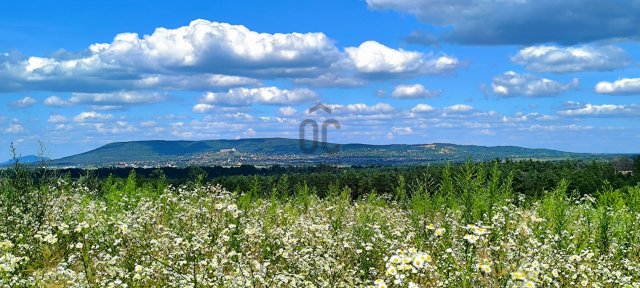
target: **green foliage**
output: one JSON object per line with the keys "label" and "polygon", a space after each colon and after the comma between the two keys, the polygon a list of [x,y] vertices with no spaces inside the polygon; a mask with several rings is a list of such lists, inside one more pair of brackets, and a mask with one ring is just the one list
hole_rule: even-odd
{"label": "green foliage", "polygon": [[[171,170],[157,169],[150,171],[131,169],[126,176],[105,175],[99,170],[83,170],[74,181],[69,173],[56,173],[18,163],[10,169],[0,171],[0,238],[16,244],[3,253],[22,257],[9,278],[0,276],[0,282],[38,278],[39,287],[66,287],[75,280],[83,287],[101,287],[118,280],[130,287],[204,286],[229,287],[241,282],[224,282],[235,269],[273,281],[283,275],[296,275],[297,284],[274,282],[270,285],[310,287],[321,282],[330,287],[358,287],[372,284],[372,279],[390,279],[384,272],[389,256],[397,253],[412,254],[407,247],[430,252],[432,271],[407,275],[425,287],[432,287],[445,278],[449,287],[510,287],[516,283],[510,273],[525,269],[533,269],[527,276],[550,275],[551,271],[535,272],[558,266],[562,275],[539,287],[574,287],[569,269],[555,263],[617,269],[640,279],[640,275],[625,267],[638,264],[640,254],[638,216],[640,212],[640,186],[627,175],[609,174],[609,166],[602,163],[468,162],[456,164],[396,168],[378,167],[341,169],[328,167],[274,169],[263,174],[211,176],[207,167],[188,169],[181,185],[172,186]],[[586,193],[570,180],[591,177],[588,185],[599,185],[595,193]],[[57,271],[57,277],[77,277],[71,282],[56,281],[40,276]],[[253,277],[245,277],[244,286],[266,287]],[[515,187],[548,187],[552,188],[533,193]],[[147,274],[136,280],[137,265],[143,265]],[[526,182],[525,175],[544,182],[539,186]],[[478,272],[481,265],[490,265],[491,273]],[[584,263],[570,262],[568,258],[578,255]],[[610,278],[584,274],[592,281]],[[536,260],[547,266],[531,267]],[[478,236],[479,240],[467,240],[470,235]]]}
{"label": "green foliage", "polygon": [[559,241],[556,243],[563,248],[566,244],[567,234],[568,234],[566,230],[569,219],[569,199],[567,193],[568,181],[562,179],[555,189],[545,194],[542,200],[540,208],[541,208],[540,214],[548,220],[549,227],[554,234],[559,236]]}
{"label": "green foliage", "polygon": [[396,188],[395,189],[395,193],[394,193],[397,201],[402,204],[406,201],[407,196],[405,178],[403,175],[398,175],[398,179]]}

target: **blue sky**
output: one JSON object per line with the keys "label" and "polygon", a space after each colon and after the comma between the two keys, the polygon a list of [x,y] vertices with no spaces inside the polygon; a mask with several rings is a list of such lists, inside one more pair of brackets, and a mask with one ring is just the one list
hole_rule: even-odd
{"label": "blue sky", "polygon": [[[109,1],[91,5],[78,1],[21,1],[5,4],[0,12],[0,143],[0,159],[9,158],[9,143],[14,142],[22,155],[36,153],[39,140],[46,144],[49,156],[56,158],[93,149],[110,142],[148,139],[185,140],[258,137],[298,137],[298,126],[303,119],[337,119],[342,128],[330,131],[329,141],[371,143],[422,143],[443,142],[483,145],[511,145],[548,148],[580,152],[639,152],[640,130],[640,44],[640,1],[484,1],[390,0],[342,1],[181,1]],[[307,115],[307,109],[320,101],[332,108],[332,115]]]}

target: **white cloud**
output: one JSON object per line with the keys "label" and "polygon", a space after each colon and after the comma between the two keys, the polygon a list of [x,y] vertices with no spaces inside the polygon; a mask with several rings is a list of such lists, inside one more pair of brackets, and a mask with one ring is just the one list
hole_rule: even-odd
{"label": "white cloud", "polygon": [[422,53],[413,51],[406,51],[402,49],[393,49],[374,41],[366,41],[358,47],[346,47],[345,51],[351,62],[358,72],[369,74],[439,74],[449,72],[461,66],[460,61],[453,57],[444,55],[436,56],[426,55]]}
{"label": "white cloud", "polygon": [[400,85],[396,86],[392,93],[392,98],[405,99],[412,99],[433,97],[437,96],[441,94],[441,90],[431,91],[426,89],[423,85],[419,84],[415,84],[413,85]]}
{"label": "white cloud", "polygon": [[302,78],[294,79],[294,83],[299,84],[303,84],[315,87],[353,87],[362,86],[366,84],[365,80],[349,75],[341,75],[334,73],[327,73],[314,78]]}
{"label": "white cloud", "polygon": [[456,113],[457,112],[467,112],[473,110],[473,107],[469,105],[463,104],[456,104],[454,105],[443,108],[445,109],[442,109],[446,112],[452,112]]}
{"label": "white cloud", "polygon": [[280,124],[285,123],[285,119],[280,117],[273,117],[265,116],[262,116],[258,117],[262,122],[267,123],[278,123]]}
{"label": "white cloud", "polygon": [[56,124],[55,129],[56,130],[62,130],[69,131],[74,129],[74,126],[68,124],[60,123],[61,124]]}
{"label": "white cloud", "polygon": [[552,80],[544,78],[540,78],[530,74],[520,74],[513,71],[508,71],[501,75],[493,77],[492,84],[492,92],[497,95],[505,97],[520,96],[537,97],[552,96],[556,96],[566,91],[576,89],[578,88],[579,82],[575,77],[571,82],[565,84]]}
{"label": "white cloud", "polygon": [[184,75],[163,75],[159,74],[149,75],[143,75],[139,79],[134,81],[131,86],[135,89],[148,89],[155,88],[179,90],[206,90],[214,88],[227,87],[235,87],[240,86],[257,85],[260,83],[258,80],[246,77],[203,73],[204,74]]}
{"label": "white cloud", "polygon": [[109,114],[102,114],[94,111],[90,111],[88,112],[84,112],[80,113],[74,117],[74,121],[77,122],[81,123],[94,122],[99,122],[111,119],[113,115]]}
{"label": "white cloud", "polygon": [[14,122],[9,125],[4,131],[5,134],[16,134],[21,132],[24,131],[24,127],[19,123],[14,121]]}
{"label": "white cloud", "polygon": [[632,104],[628,105],[618,105],[608,104],[598,105],[594,105],[590,103],[583,104],[574,102],[566,102],[567,109],[562,110],[558,111],[558,114],[564,116],[571,116],[575,117],[586,116],[605,116],[628,115],[633,114],[640,115],[640,108],[636,105]]}
{"label": "white cloud", "polygon": [[619,80],[612,82],[603,81],[596,84],[595,88],[595,92],[600,94],[621,95],[629,95],[640,94],[640,78],[624,78]]}
{"label": "white cloud", "polygon": [[288,117],[293,116],[296,114],[297,110],[289,106],[286,107],[282,107],[278,109],[278,115],[282,116],[286,116]]}
{"label": "white cloud", "polygon": [[[208,92],[201,100],[202,103],[213,104],[224,106],[248,106],[254,104],[279,105],[295,104],[313,101],[318,98],[318,94],[311,90],[304,88],[291,90],[281,89],[274,87],[262,87],[258,88],[234,88],[227,91],[229,92],[220,93]],[[211,108],[210,106],[196,105],[193,111],[200,112]]]}
{"label": "white cloud", "polygon": [[504,123],[510,123],[525,122],[529,120],[529,119],[528,115],[524,114],[518,114],[513,117],[505,116],[502,117],[501,121]]}
{"label": "white cloud", "polygon": [[214,105],[203,103],[199,103],[195,105],[194,106],[192,109],[193,112],[200,113],[205,113],[215,109],[216,108]]}
{"label": "white cloud", "polygon": [[487,123],[477,122],[473,122],[465,121],[467,122],[462,122],[461,125],[468,128],[479,129],[477,128],[482,128],[486,129],[487,128],[491,128],[491,125]]}
{"label": "white cloud", "polygon": [[422,113],[434,111],[435,109],[431,106],[427,104],[419,104],[417,105],[411,109],[411,112],[414,113]]}
{"label": "white cloud", "polygon": [[523,48],[514,56],[511,59],[514,63],[525,66],[527,69],[538,72],[567,73],[585,71],[607,71],[622,68],[631,64],[631,60],[623,49],[612,45],[602,46],[591,46],[585,45],[574,47],[567,47],[547,46],[543,45]]}
{"label": "white cloud", "polygon": [[109,134],[119,134],[130,133],[140,131],[134,126],[129,124],[125,121],[116,121],[112,123],[94,123],[93,126],[98,133]]}
{"label": "white cloud", "polygon": [[44,102],[44,103],[46,106],[57,107],[67,107],[73,105],[67,101],[64,100],[57,96],[51,96],[47,98],[46,98]]}
{"label": "white cloud", "polygon": [[232,123],[210,119],[208,120],[193,120],[189,122],[179,122],[171,123],[170,126],[171,134],[179,138],[208,139],[213,139],[237,137],[240,134],[246,131],[249,127],[244,124]]}
{"label": "white cloud", "polygon": [[97,43],[90,45],[86,52],[57,54],[50,57],[23,56],[18,53],[0,55],[0,91],[18,91],[33,90],[71,92],[100,93],[125,90],[130,91],[155,89],[217,91],[221,88],[262,86],[261,80],[288,79],[295,83],[318,87],[352,87],[365,85],[369,80],[392,76],[398,77],[425,74],[444,74],[464,65],[457,58],[443,54],[424,53],[390,48],[375,41],[366,41],[357,47],[347,47],[342,51],[324,33],[261,33],[250,30],[246,26],[214,22],[199,19],[179,28],[157,28],[151,34],[121,33],[116,35],[110,43]]}
{"label": "white cloud", "polygon": [[72,93],[72,96],[66,100],[56,96],[52,96],[45,99],[44,104],[53,107],[67,107],[79,105],[85,105],[89,106],[93,109],[100,110],[106,110],[123,108],[125,106],[147,104],[158,103],[164,101],[168,98],[168,95],[162,93],[152,92],[124,91],[118,91],[120,92],[106,93]]}
{"label": "white cloud", "polygon": [[535,119],[539,121],[551,121],[558,120],[558,116],[550,115],[538,115]]}
{"label": "white cloud", "polygon": [[241,85],[256,81],[245,77],[266,77],[318,75],[343,57],[342,53],[336,48],[332,40],[322,33],[258,33],[243,26],[198,19],[188,25],[173,29],[157,28],[152,34],[141,36],[135,33],[123,33],[116,35],[111,43],[97,43],[90,46],[86,55],[60,58],[32,57],[14,59],[20,57],[4,57],[4,65],[0,65],[0,73],[3,77],[0,90],[29,90],[72,91],[93,92],[107,89],[114,90],[157,87],[162,88],[190,88],[192,83],[195,87]]}
{"label": "white cloud", "polygon": [[413,133],[413,131],[411,127],[392,127],[391,132],[392,133],[396,135],[408,135]]}
{"label": "white cloud", "polygon": [[33,98],[28,96],[23,98],[12,102],[11,105],[14,107],[20,108],[24,108],[32,106],[36,104],[37,102],[38,101]]}
{"label": "white cloud", "polygon": [[340,105],[335,104],[326,106],[330,107],[336,114],[382,114],[391,114],[395,112],[395,108],[387,103],[378,103],[372,106],[362,103],[354,103],[356,104]]}
{"label": "white cloud", "polygon": [[47,122],[52,123],[63,123],[68,121],[68,120],[65,116],[58,114],[52,114],[54,115],[50,115],[47,121]]}
{"label": "white cloud", "polygon": [[[253,120],[253,116],[247,113],[239,112],[235,112],[237,113],[232,113],[221,115],[226,119],[228,119],[236,121],[244,121],[246,122],[251,121]],[[211,116],[208,116],[204,118],[207,119]]]}
{"label": "white cloud", "polygon": [[139,124],[139,126],[144,127],[153,127],[157,126],[157,122],[153,121],[154,120],[150,120],[148,121],[144,121]]}
{"label": "white cloud", "polygon": [[551,132],[560,131],[575,131],[590,130],[594,128],[593,126],[587,125],[578,125],[574,124],[566,125],[542,125],[536,124],[531,126],[530,125],[529,130],[534,131],[547,131]]}
{"label": "white cloud", "polygon": [[254,32],[241,25],[213,22],[200,19],[192,21],[189,25],[175,29],[157,28],[153,34],[140,38],[137,34],[125,33],[117,35],[112,43],[92,46],[93,50],[101,55],[109,56],[116,61],[127,62],[134,60],[148,67],[154,68],[161,63],[166,66],[200,67],[214,70],[219,67],[212,66],[212,63],[231,65],[238,67],[249,67],[258,69],[264,66],[293,68],[311,62],[325,62],[327,57],[334,56],[337,51],[331,40],[322,33],[309,33],[271,34]]}
{"label": "white cloud", "polygon": [[146,104],[162,102],[167,99],[167,95],[162,93],[152,92],[124,91],[108,93],[73,93],[71,98],[66,101],[74,105],[118,105],[127,105]]}

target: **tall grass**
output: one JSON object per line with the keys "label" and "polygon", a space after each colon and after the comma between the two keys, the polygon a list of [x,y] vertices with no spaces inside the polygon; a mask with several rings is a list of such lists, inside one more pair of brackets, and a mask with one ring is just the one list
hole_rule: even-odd
{"label": "tall grass", "polygon": [[255,176],[246,190],[229,191],[206,183],[204,176],[196,171],[185,186],[170,186],[160,171],[152,179],[141,180],[133,170],[125,180],[114,177],[98,180],[89,170],[76,182],[38,166],[26,166],[17,161],[11,169],[1,171],[0,179],[0,284],[9,287],[124,287],[294,287],[363,287],[382,283],[395,287],[406,287],[414,284],[420,287],[507,287],[531,285],[542,287],[638,287],[640,280],[640,185],[616,190],[606,182],[595,195],[582,195],[570,190],[568,181],[560,180],[552,190],[540,192],[538,198],[519,195],[512,190],[513,174],[502,171],[497,162],[445,166],[440,178],[398,176],[391,184],[395,186],[394,195],[380,195],[374,190],[364,194],[355,194],[348,184],[332,183],[322,192],[304,182],[291,183],[288,175],[281,176],[272,183],[263,183]]}

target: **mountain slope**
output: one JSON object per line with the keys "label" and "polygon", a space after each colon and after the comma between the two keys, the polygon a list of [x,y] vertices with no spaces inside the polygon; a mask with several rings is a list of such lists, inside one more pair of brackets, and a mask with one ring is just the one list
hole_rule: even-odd
{"label": "mountain slope", "polygon": [[[111,143],[90,151],[76,155],[54,160],[53,164],[60,166],[88,166],[123,165],[128,164],[162,166],[167,165],[219,165],[227,163],[262,164],[312,164],[323,163],[352,165],[373,164],[410,164],[426,162],[455,161],[464,161],[470,157],[476,160],[535,158],[533,159],[589,159],[612,158],[613,154],[589,154],[565,152],[548,149],[535,149],[512,146],[501,146],[491,147],[468,145],[459,145],[443,143],[423,144],[401,144],[381,145],[359,144],[341,144],[338,153],[332,154],[323,153],[321,144],[305,140],[305,147],[312,147],[314,143],[319,147],[314,153],[305,154],[299,146],[299,140],[282,138],[254,138],[250,139],[226,140],[180,141],[139,141]],[[328,144],[329,148],[336,144]]]}
{"label": "mountain slope", "polygon": [[69,165],[81,163],[116,162],[141,161],[152,161],[164,157],[185,157],[208,152],[218,152],[223,149],[229,149],[233,148],[246,153],[295,153],[300,151],[298,146],[299,144],[298,140],[279,138],[258,138],[256,139],[224,140],[180,141],[171,141],[157,140],[143,141],[121,142],[111,143],[87,152],[55,160],[54,163],[62,165]]}
{"label": "mountain slope", "polygon": [[[46,161],[50,160],[49,158],[37,156],[35,155],[25,155],[27,156],[22,156],[17,158],[18,162],[21,163],[26,164],[39,162],[43,160]],[[7,161],[0,163],[0,166],[6,166],[11,165],[15,163],[15,160],[7,160]]]}

